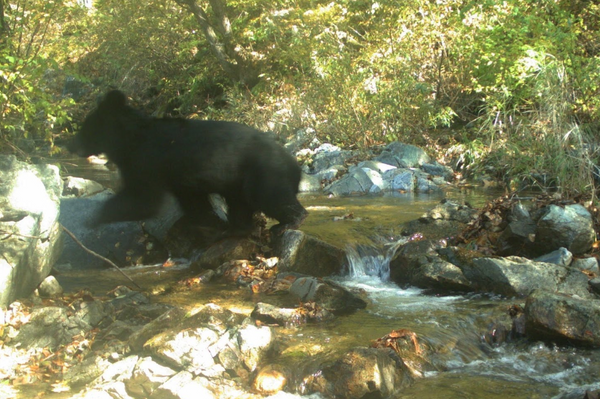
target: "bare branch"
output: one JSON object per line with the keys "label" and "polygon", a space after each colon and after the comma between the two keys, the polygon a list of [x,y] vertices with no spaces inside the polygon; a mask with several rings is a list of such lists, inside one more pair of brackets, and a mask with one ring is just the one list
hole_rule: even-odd
{"label": "bare branch", "polygon": [[208,42],[213,53],[224,70],[230,77],[235,78],[237,74],[235,65],[230,61],[224,45],[219,39],[213,27],[210,25],[208,17],[204,9],[197,5],[194,0],[174,0],[179,4],[190,10],[198,23],[204,35]]}
{"label": "bare branch", "polygon": [[6,34],[8,34],[8,28],[6,25],[4,7],[4,0],[0,0],[0,40],[2,40],[2,37]]}
{"label": "bare branch", "polygon": [[139,289],[143,289],[138,284],[125,273],[114,263],[110,260],[87,248],[81,241],[76,238],[74,234],[61,224],[62,229],[85,251],[90,254],[102,260],[110,265],[115,268],[132,283]]}
{"label": "bare branch", "polygon": [[224,5],[224,1],[220,0],[209,0],[213,12],[219,23],[219,29],[221,34],[222,34],[226,41],[230,40],[232,35],[231,28],[231,24],[226,14]]}
{"label": "bare branch", "polygon": [[[214,17],[210,19],[206,9],[202,7],[194,0],[173,0],[178,4],[191,12],[198,24],[218,62],[228,77],[235,81],[243,83],[250,87],[258,82],[258,75],[255,63],[236,50],[236,45],[233,40],[233,36],[231,28],[231,24],[226,11],[226,0],[209,0],[210,8]],[[216,22],[211,23],[211,19]]]}

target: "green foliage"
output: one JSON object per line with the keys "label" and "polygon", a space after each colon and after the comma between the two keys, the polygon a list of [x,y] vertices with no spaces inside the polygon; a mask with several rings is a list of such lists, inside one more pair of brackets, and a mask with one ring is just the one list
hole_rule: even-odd
{"label": "green foliage", "polygon": [[[578,135],[579,140],[566,139],[570,132],[581,132],[584,126],[598,117],[598,89],[587,80],[597,72],[597,58],[582,50],[581,43],[583,19],[559,3],[551,1],[536,2],[521,0],[512,0],[500,3],[486,2],[465,14],[465,20],[477,22],[473,36],[463,36],[467,41],[463,46],[470,54],[475,66],[472,70],[472,84],[462,86],[481,96],[481,107],[476,111],[479,135],[489,143],[489,154],[483,163],[491,165],[504,176],[521,176],[521,180],[528,180],[532,174],[552,177],[552,184],[565,191],[584,192],[592,186],[588,151],[594,147],[589,135]],[[480,34],[485,40],[476,40]],[[586,69],[590,72],[582,73]]]}
{"label": "green foliage", "polygon": [[62,2],[54,1],[31,1],[15,4],[9,3],[4,16],[5,29],[4,36],[0,42],[0,137],[2,141],[0,148],[8,146],[14,149],[18,147],[13,144],[23,138],[34,139],[52,143],[52,134],[64,127],[70,120],[66,107],[71,104],[70,99],[56,98],[56,88],[52,86],[52,75],[58,66],[47,47],[56,37],[57,21],[65,17],[66,9]]}
{"label": "green foliage", "polygon": [[[88,10],[66,2],[29,0],[27,13],[13,1],[6,17],[12,30],[0,49],[1,123],[3,138],[35,133],[48,138],[48,121],[56,127],[68,120],[68,108],[44,80],[49,69],[66,71],[94,84],[100,93],[113,86],[125,90],[136,103],[157,115],[176,114],[195,117],[237,120],[286,135],[306,126],[314,127],[321,138],[350,149],[397,140],[421,145],[438,143],[438,134],[449,135],[449,157],[461,164],[467,173],[492,173],[506,180],[533,173],[553,176],[562,190],[582,191],[590,187],[590,173],[576,173],[584,179],[569,178],[569,172],[587,170],[598,155],[593,153],[600,119],[600,6],[593,2],[542,0],[420,0],[405,2],[386,0],[247,0],[147,0],[141,8],[138,2],[99,0]],[[223,63],[190,5],[200,7],[227,61]],[[227,62],[234,66],[235,73],[226,70]]]}

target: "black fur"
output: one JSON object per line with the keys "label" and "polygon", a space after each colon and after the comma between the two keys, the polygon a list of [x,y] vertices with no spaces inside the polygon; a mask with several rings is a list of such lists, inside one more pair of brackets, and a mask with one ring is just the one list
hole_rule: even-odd
{"label": "black fur", "polygon": [[230,229],[245,231],[252,230],[252,215],[259,211],[280,222],[272,228],[277,232],[300,225],[307,213],[297,199],[301,171],[294,157],[263,132],[238,123],[149,117],[130,107],[124,94],[119,91],[111,91],[88,116],[70,146],[70,150],[84,157],[104,153],[119,168],[123,181],[123,189],[105,203],[97,219],[98,223],[145,219],[156,215],[167,192],[172,193],[178,200],[187,218],[198,225],[213,225],[218,222],[209,200],[209,194],[218,193],[227,201]]}

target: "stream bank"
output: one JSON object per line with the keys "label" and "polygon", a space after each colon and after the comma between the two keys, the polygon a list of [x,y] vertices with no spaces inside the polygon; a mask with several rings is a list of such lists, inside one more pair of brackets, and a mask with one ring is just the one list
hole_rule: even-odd
{"label": "stream bank", "polygon": [[[44,393],[47,397],[112,398],[182,397],[261,397],[425,397],[582,398],[585,390],[597,390],[599,362],[594,331],[569,321],[582,334],[567,337],[533,322],[532,313],[552,314],[552,309],[580,312],[582,301],[594,305],[598,300],[589,289],[597,267],[568,233],[559,255],[544,260],[497,258],[492,251],[500,241],[520,250],[537,231],[545,214],[526,211],[509,201],[485,205],[499,193],[452,187],[438,165],[418,157],[415,166],[395,157],[407,148],[395,145],[372,160],[349,167],[345,176],[332,175],[329,197],[309,194],[300,197],[310,214],[300,231],[286,231],[287,242],[278,249],[268,241],[255,240],[219,242],[207,250],[193,251],[185,258],[169,258],[174,242],[187,250],[185,234],[170,241],[160,222],[110,226],[112,242],[100,238],[107,229],[90,231],[85,243],[103,243],[105,254],[124,266],[141,288],[135,288],[114,271],[80,260],[58,261],[56,278],[68,295],[57,292],[25,302],[15,302],[5,314],[4,359],[12,359],[1,371],[19,387],[6,395],[29,397]],[[95,199],[74,199],[80,205],[60,213],[82,227],[77,236],[85,237],[85,213],[90,214],[110,194],[102,193]],[[337,151],[317,151],[307,174],[316,175],[347,161]],[[533,291],[532,287],[550,288],[574,299],[567,301]],[[452,237],[462,239],[463,249],[454,249]],[[386,162],[397,162],[395,169],[380,170]],[[596,309],[592,307],[585,312],[593,322]],[[521,273],[527,273],[530,284],[521,284]],[[583,345],[590,336],[588,347],[574,347],[572,339]],[[138,256],[133,248],[157,258]],[[571,204],[548,204],[562,210]],[[461,234],[466,223],[474,228]],[[537,307],[545,312],[526,312]]]}
{"label": "stream bank", "polygon": [[[200,274],[191,272],[188,263],[176,263],[167,269],[161,265],[129,267],[126,272],[144,288],[142,292],[113,288],[126,282],[118,273],[110,269],[64,270],[56,277],[71,298],[58,306],[67,309],[67,320],[74,313],[112,321],[108,326],[94,328],[96,333],[61,349],[78,353],[83,363],[66,368],[67,375],[79,382],[68,392],[45,393],[50,398],[91,397],[146,397],[134,392],[156,392],[157,397],[186,397],[184,391],[156,389],[174,376],[175,387],[193,386],[196,393],[207,389],[216,397],[334,397],[340,393],[328,382],[334,376],[345,379],[347,389],[383,392],[383,397],[556,398],[582,398],[585,390],[599,389],[597,371],[600,367],[600,355],[597,350],[545,343],[520,337],[507,338],[513,322],[507,310],[515,305],[525,307],[525,299],[494,294],[450,292],[442,294],[387,280],[383,271],[391,259],[390,244],[397,241],[408,223],[396,223],[402,217],[409,223],[435,208],[441,197],[432,195],[334,198],[306,196],[301,199],[311,213],[302,230],[325,241],[334,236],[336,248],[344,245],[348,263],[347,271],[328,280],[365,301],[367,307],[328,319],[318,315],[316,307],[298,307],[298,299],[287,298],[282,292],[254,292],[250,285],[229,282],[217,276],[207,283],[192,279]],[[355,384],[354,374],[334,374],[345,364],[359,364],[365,371],[369,364],[379,364],[391,387]],[[291,315],[288,323],[258,322],[257,309],[265,304],[318,317],[314,320]],[[384,338],[401,351],[404,366],[385,367],[396,362],[394,353],[372,358],[370,346]],[[54,388],[42,379],[36,383],[20,386],[18,397],[32,397],[36,393],[69,388],[63,383],[54,381]],[[133,344],[132,338],[147,325],[163,326],[152,332],[162,344],[152,349],[146,345]],[[486,194],[474,190],[446,194],[481,206],[488,198]],[[243,353],[241,344],[254,349],[244,352],[253,356],[232,361],[230,356],[221,355],[217,348],[232,347]],[[164,353],[165,344],[177,342],[196,342],[187,349],[178,347],[182,356],[177,359]],[[215,354],[210,362],[201,348]],[[48,299],[36,305],[42,308],[49,306]],[[226,364],[225,373],[218,366]]]}

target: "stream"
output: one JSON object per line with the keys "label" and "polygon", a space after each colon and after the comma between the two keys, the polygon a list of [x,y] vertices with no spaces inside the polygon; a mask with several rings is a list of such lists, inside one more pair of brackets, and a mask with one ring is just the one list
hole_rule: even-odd
{"label": "stream", "polygon": [[[401,194],[373,197],[327,198],[316,195],[301,195],[300,200],[310,213],[300,230],[347,250],[349,269],[347,275],[335,277],[338,282],[353,290],[361,290],[368,299],[368,307],[349,316],[338,317],[334,322],[277,330],[288,337],[289,346],[278,361],[287,361],[298,370],[309,355],[327,358],[357,346],[369,346],[371,342],[397,329],[407,329],[416,333],[420,343],[427,348],[433,368],[425,371],[424,378],[419,378],[396,398],[465,398],[480,399],[582,398],[585,389],[600,389],[600,350],[553,346],[522,340],[493,346],[485,342],[484,334],[492,329],[493,322],[501,321],[509,326],[508,307],[514,304],[522,305],[524,300],[479,294],[460,294],[434,297],[415,287],[400,287],[386,280],[388,263],[392,250],[389,244],[400,236],[402,224],[417,218],[445,198],[469,201],[472,206],[479,207],[500,193],[471,188],[467,189],[453,189],[438,195]],[[186,270],[167,270],[155,267],[137,267],[126,270],[148,292],[153,300],[190,308],[209,302],[249,315],[258,299],[251,292],[223,284],[213,283],[188,290],[171,291],[165,288],[184,274]],[[57,278],[68,293],[85,287],[100,295],[122,283],[122,277],[112,270],[87,270],[64,273]],[[86,173],[71,169],[69,174],[93,178],[107,184],[89,167]],[[296,381],[298,397],[302,395],[302,384]],[[112,174],[108,173],[105,179],[112,180]]]}

